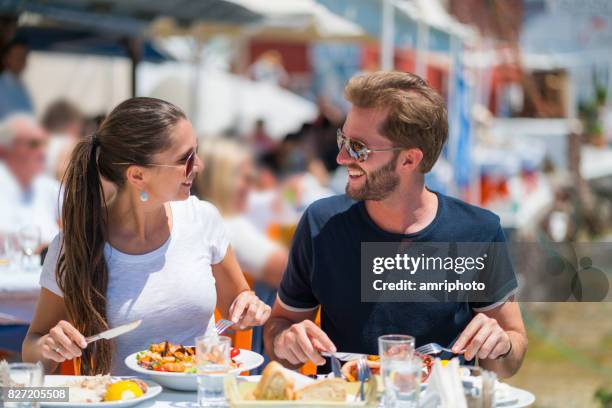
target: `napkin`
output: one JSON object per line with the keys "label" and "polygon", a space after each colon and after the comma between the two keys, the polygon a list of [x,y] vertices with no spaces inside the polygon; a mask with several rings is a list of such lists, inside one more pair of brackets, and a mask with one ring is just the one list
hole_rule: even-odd
{"label": "napkin", "polygon": [[429,378],[427,389],[422,398],[421,407],[426,408],[468,408],[463,389],[459,360],[457,358],[453,359],[443,366],[440,359],[436,358],[433,365],[432,372]]}

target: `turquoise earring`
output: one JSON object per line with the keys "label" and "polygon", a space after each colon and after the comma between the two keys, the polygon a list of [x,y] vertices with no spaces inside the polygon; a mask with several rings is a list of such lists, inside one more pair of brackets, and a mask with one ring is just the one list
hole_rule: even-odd
{"label": "turquoise earring", "polygon": [[144,191],[141,191],[140,194],[140,199],[143,203],[144,202],[148,201],[149,197],[148,193]]}

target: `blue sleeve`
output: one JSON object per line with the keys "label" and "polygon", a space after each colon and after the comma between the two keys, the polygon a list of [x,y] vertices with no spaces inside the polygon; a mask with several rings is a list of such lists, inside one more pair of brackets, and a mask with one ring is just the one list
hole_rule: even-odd
{"label": "blue sleeve", "polygon": [[484,273],[480,275],[480,281],[486,284],[486,299],[480,299],[470,302],[470,306],[474,311],[479,312],[493,309],[508,300],[516,291],[518,287],[518,283],[506,242],[506,238],[501,225],[499,225],[488,252],[487,266]]}
{"label": "blue sleeve", "polygon": [[311,285],[312,268],[313,264],[312,237],[309,222],[308,209],[302,217],[296,229],[289,256],[287,268],[280,284],[278,294],[282,306],[289,310],[296,311],[304,311],[311,310],[319,306],[319,302],[314,296]]}

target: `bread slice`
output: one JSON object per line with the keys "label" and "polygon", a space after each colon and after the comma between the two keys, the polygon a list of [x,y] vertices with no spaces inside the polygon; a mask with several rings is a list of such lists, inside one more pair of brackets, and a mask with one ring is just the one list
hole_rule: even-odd
{"label": "bread slice", "polygon": [[282,365],[277,362],[270,362],[263,371],[262,376],[253,393],[256,400],[294,400],[294,379],[286,373]]}
{"label": "bread slice", "polygon": [[300,389],[295,392],[295,400],[314,401],[337,401],[342,402],[346,401],[347,393],[343,380],[338,378],[330,378],[319,380]]}

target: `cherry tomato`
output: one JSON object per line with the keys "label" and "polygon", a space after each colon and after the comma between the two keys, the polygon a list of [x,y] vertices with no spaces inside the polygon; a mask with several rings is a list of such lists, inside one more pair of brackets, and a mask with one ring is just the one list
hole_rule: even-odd
{"label": "cherry tomato", "polygon": [[233,347],[235,348],[232,348],[230,353],[230,357],[233,358],[239,355],[240,354],[240,350],[241,349]]}

